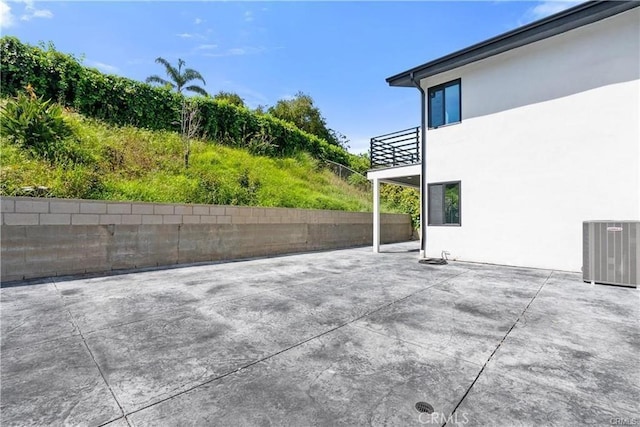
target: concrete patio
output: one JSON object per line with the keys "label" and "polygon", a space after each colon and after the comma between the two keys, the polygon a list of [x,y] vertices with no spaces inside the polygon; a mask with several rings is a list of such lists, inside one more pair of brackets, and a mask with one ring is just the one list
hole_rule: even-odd
{"label": "concrete patio", "polygon": [[[417,263],[417,242],[383,246],[381,255],[363,248],[122,274],[105,277],[53,279],[1,288],[1,425],[154,425],[506,425],[613,425],[640,423],[640,297],[639,290],[582,283],[580,274],[455,262],[445,266],[430,266]],[[419,413],[413,406],[421,400],[433,406],[435,413]]]}

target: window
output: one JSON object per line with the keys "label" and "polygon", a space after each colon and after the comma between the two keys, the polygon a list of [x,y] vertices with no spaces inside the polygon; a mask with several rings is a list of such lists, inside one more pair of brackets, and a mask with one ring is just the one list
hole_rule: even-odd
{"label": "window", "polygon": [[460,213],[461,199],[461,181],[455,182],[428,184],[428,225],[461,225],[461,217]]}
{"label": "window", "polygon": [[429,128],[436,128],[448,124],[459,122],[461,121],[461,79],[442,84],[428,89],[428,111],[429,109],[428,124]]}

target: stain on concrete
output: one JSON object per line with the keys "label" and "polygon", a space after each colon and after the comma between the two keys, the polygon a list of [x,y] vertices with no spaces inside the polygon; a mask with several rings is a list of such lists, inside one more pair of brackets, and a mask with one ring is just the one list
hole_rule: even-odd
{"label": "stain on concrete", "polygon": [[226,284],[218,284],[220,285],[215,285],[208,288],[206,292],[208,293],[206,294],[216,294],[223,290],[229,289],[230,287],[230,285]]}

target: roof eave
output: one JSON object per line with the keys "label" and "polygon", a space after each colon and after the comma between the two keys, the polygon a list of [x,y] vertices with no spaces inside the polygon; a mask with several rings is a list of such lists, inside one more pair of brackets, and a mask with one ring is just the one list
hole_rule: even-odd
{"label": "roof eave", "polygon": [[385,79],[390,86],[409,87],[414,87],[411,76],[418,81],[427,77],[442,73],[504,52],[569,31],[623,12],[630,9],[640,6],[640,2],[624,1],[596,1],[583,3],[574,7],[510,31],[416,67]]}

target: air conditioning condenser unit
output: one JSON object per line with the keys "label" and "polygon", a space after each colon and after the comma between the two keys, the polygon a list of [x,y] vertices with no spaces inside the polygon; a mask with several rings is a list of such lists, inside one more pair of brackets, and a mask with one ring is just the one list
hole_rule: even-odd
{"label": "air conditioning condenser unit", "polygon": [[635,287],[639,285],[640,253],[640,221],[584,221],[583,226],[583,280],[587,282],[603,284]]}

